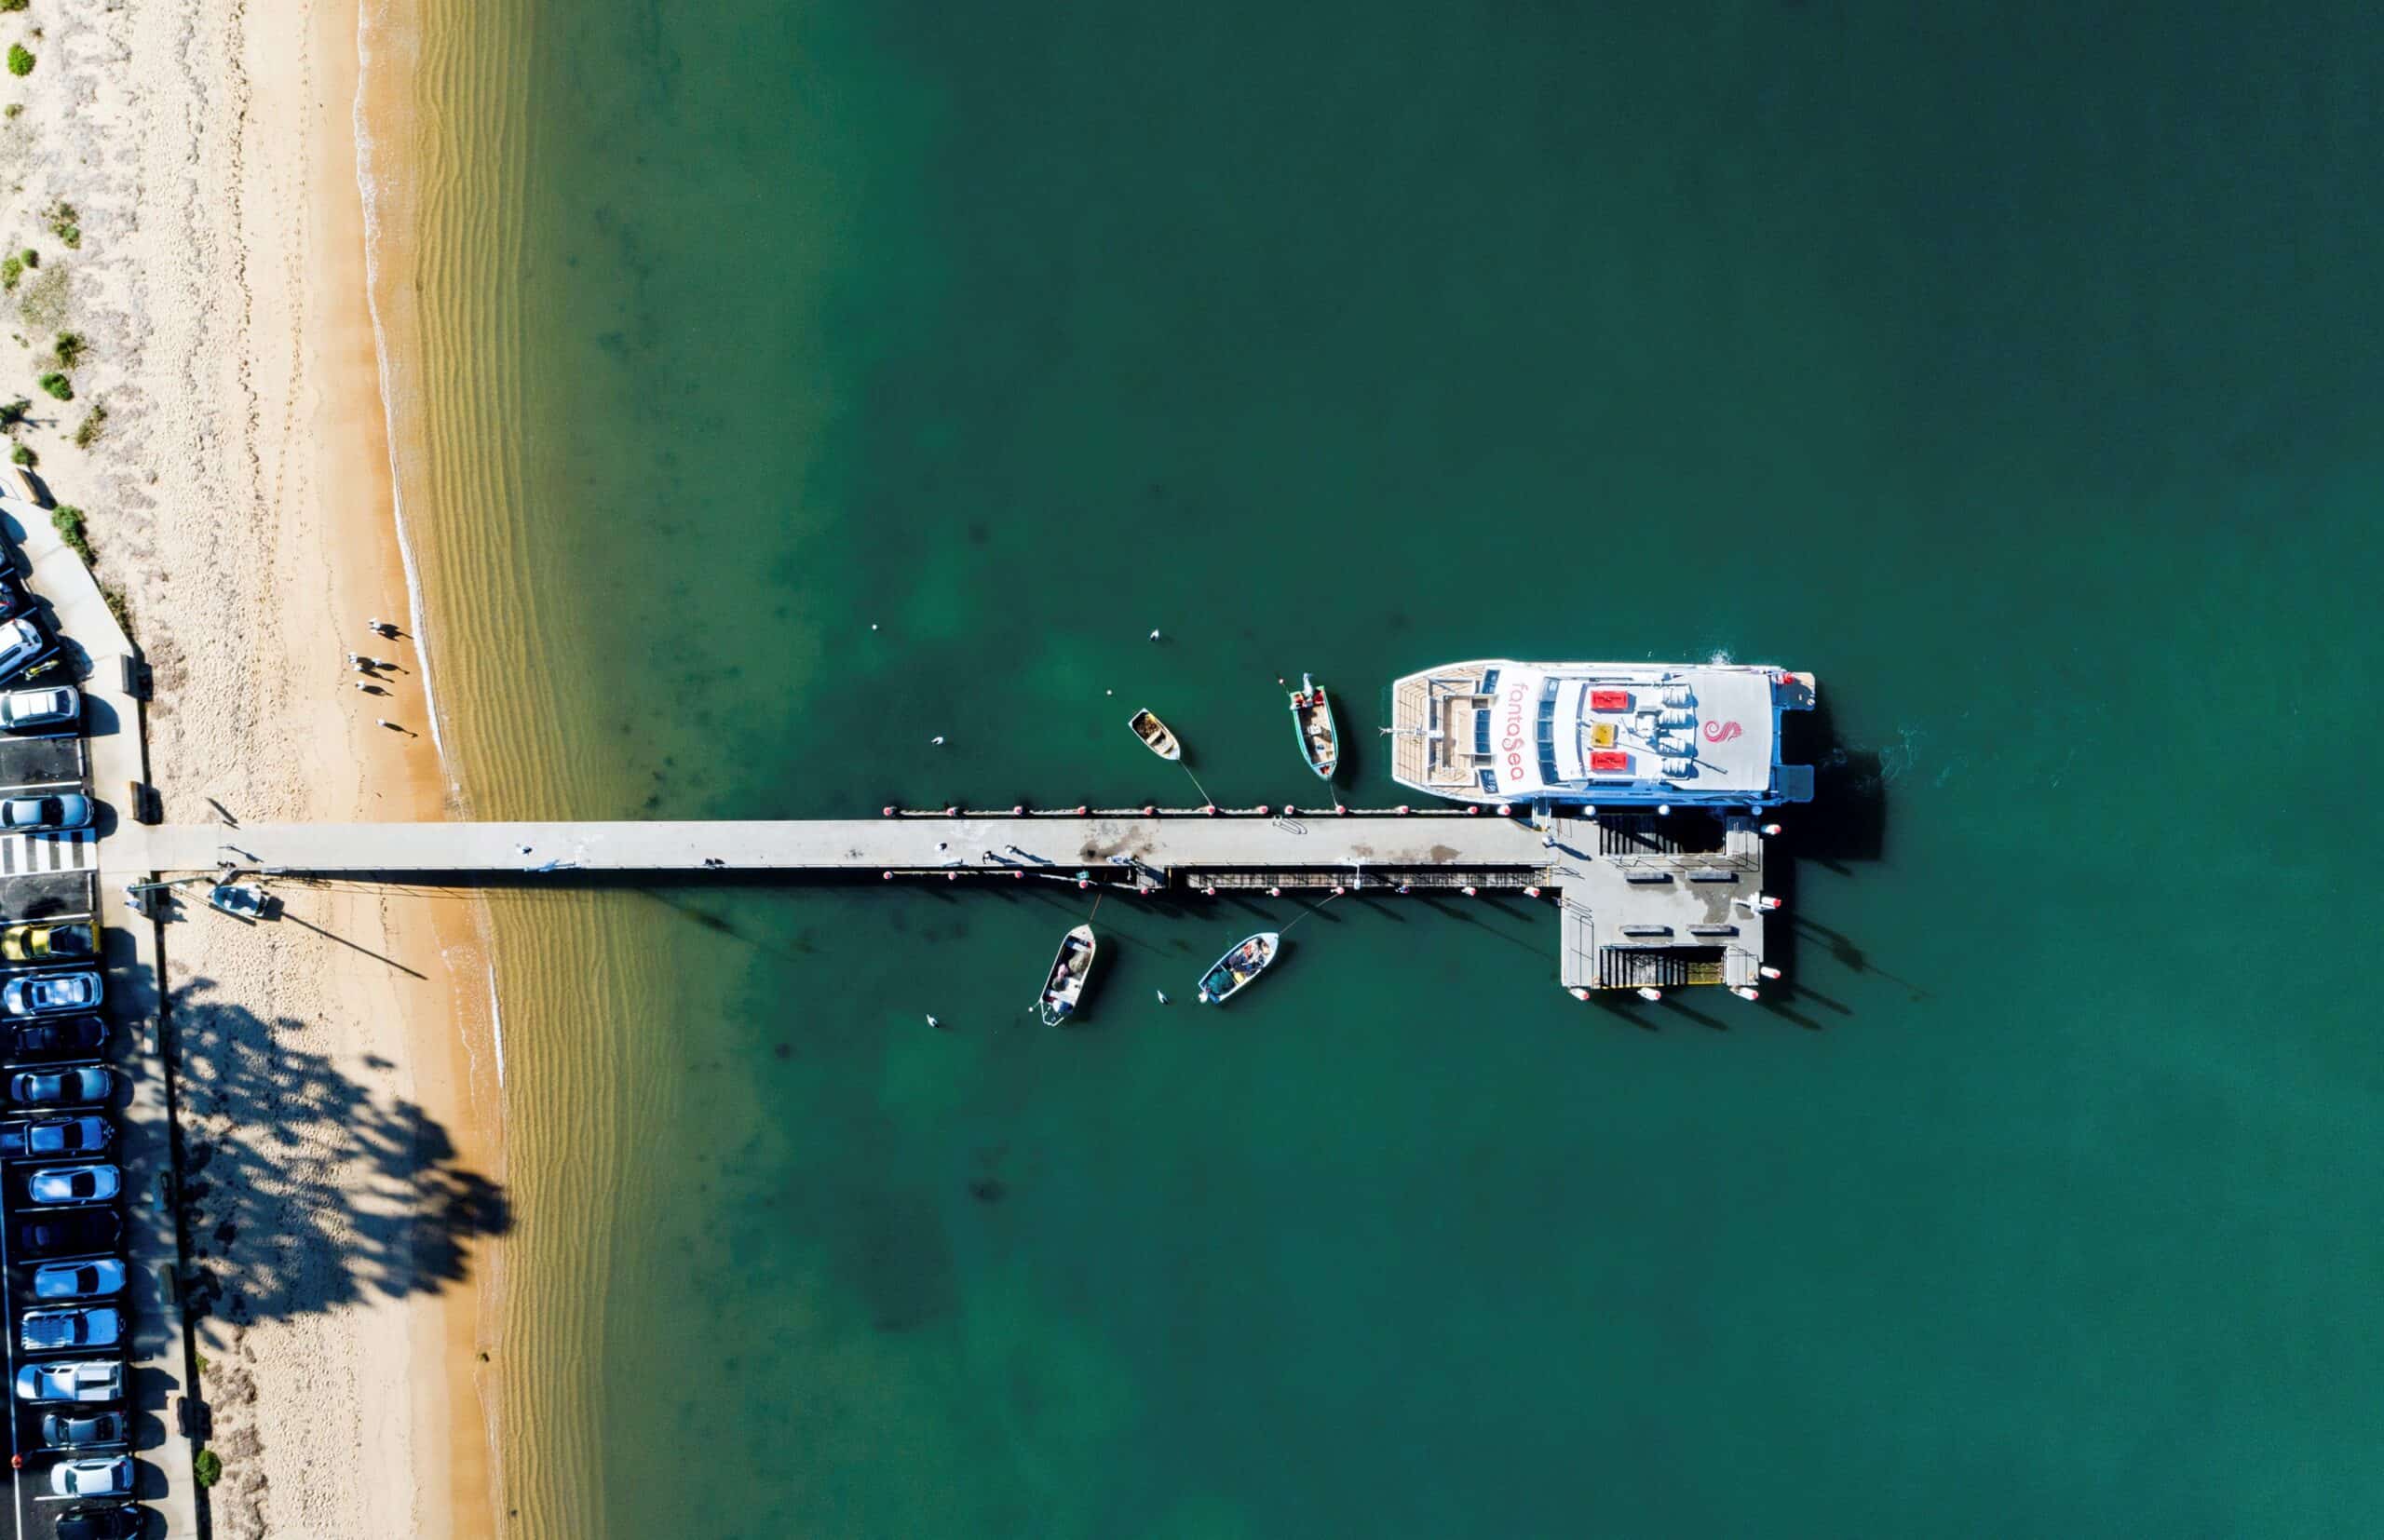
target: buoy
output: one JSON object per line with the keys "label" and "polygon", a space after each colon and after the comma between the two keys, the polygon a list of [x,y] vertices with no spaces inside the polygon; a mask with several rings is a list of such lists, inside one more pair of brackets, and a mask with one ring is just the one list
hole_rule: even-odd
{"label": "buoy", "polygon": [[1776,822],[1761,825],[1761,833],[1767,836],[1775,837],[1780,836],[1783,831],[1783,826]]}
{"label": "buoy", "polygon": [[1637,995],[1644,1000],[1651,1002],[1660,1001],[1662,997],[1660,990],[1651,986],[1641,986],[1636,991]]}
{"label": "buoy", "polygon": [[1346,805],[1336,804],[1334,808],[1334,812],[1337,815],[1346,815],[1348,811]]}
{"label": "buoy", "polygon": [[1201,989],[1198,995],[1198,1003],[1204,1004],[1211,1003],[1211,996],[1208,991]]}
{"label": "buoy", "polygon": [[1077,885],[1081,891],[1090,887],[1090,884],[1089,879],[1077,879]]}
{"label": "buoy", "polygon": [[1412,888],[1410,885],[1404,884],[1400,884],[1396,891],[1402,895],[1406,895],[1412,892]]}
{"label": "buoy", "polygon": [[890,817],[896,815],[896,808],[891,805],[887,805],[882,808],[882,816]]}
{"label": "buoy", "polygon": [[1023,804],[1014,804],[1012,810],[1012,816],[1022,816],[1025,813],[1025,808]]}
{"label": "buoy", "polygon": [[1335,885],[1332,889],[1333,896],[1343,896],[1347,892],[1344,886]]}
{"label": "buoy", "polygon": [[953,871],[947,871],[945,873],[947,881],[956,881],[957,872]]}
{"label": "buoy", "polygon": [[891,870],[887,870],[881,872],[882,880],[889,880],[893,877],[894,873]]}
{"label": "buoy", "polygon": [[1283,815],[1288,817],[1296,815],[1296,805],[1286,804],[1283,808]]}
{"label": "buoy", "polygon": [[1582,817],[1594,817],[1598,811],[1594,804],[1583,804],[1581,811]]}
{"label": "buoy", "polygon": [[1215,897],[1217,890],[1213,885],[1209,885],[1204,887],[1203,891],[1205,896]]}
{"label": "buoy", "polygon": [[1401,815],[1408,815],[1411,810],[1407,804],[1401,804],[1396,808],[1396,812]]}
{"label": "buoy", "polygon": [[1146,804],[1142,810],[1145,817],[1155,817],[1158,811],[1155,804]]}
{"label": "buoy", "polygon": [[1752,1001],[1759,1001],[1759,991],[1754,986],[1734,986],[1731,993],[1745,1000]]}
{"label": "buoy", "polygon": [[1089,810],[1087,804],[1078,804],[1075,810],[1077,816],[1081,817],[1085,816]]}
{"label": "buoy", "polygon": [[956,817],[960,811],[956,805],[948,805],[942,810],[945,817]]}
{"label": "buoy", "polygon": [[1469,804],[1466,809],[1468,816],[1478,815],[1482,810],[1480,805]]}
{"label": "buoy", "polygon": [[1670,804],[1659,804],[1656,810],[1659,816],[1668,816],[1672,810]]}
{"label": "buoy", "polygon": [[1758,969],[1760,976],[1767,979],[1778,981],[1785,977],[1782,971],[1777,967],[1768,965],[1760,965]]}
{"label": "buoy", "polygon": [[1271,886],[1266,891],[1269,898],[1280,898],[1280,887]]}
{"label": "buoy", "polygon": [[1023,871],[1013,868],[1009,874],[1014,879],[1023,879]]}

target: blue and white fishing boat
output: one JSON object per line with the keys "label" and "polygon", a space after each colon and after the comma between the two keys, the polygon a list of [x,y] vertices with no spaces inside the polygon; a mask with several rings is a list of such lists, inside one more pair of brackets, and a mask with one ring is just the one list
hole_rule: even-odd
{"label": "blue and white fishing boat", "polygon": [[1200,979],[1199,1002],[1221,1004],[1244,988],[1279,957],[1280,947],[1280,933],[1267,932],[1253,935],[1227,952]]}

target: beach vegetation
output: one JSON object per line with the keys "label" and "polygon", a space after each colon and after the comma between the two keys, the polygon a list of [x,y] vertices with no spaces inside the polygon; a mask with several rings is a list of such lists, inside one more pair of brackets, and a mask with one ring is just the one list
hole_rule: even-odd
{"label": "beach vegetation", "polygon": [[88,541],[85,518],[78,507],[62,505],[52,510],[51,522],[61,541],[88,565],[96,565],[96,556]]}
{"label": "beach vegetation", "polygon": [[20,255],[12,253],[0,258],[0,287],[11,290],[15,290],[21,277],[25,265]]}
{"label": "beach vegetation", "polygon": [[0,12],[20,12],[25,10],[31,0],[0,0]]}
{"label": "beach vegetation", "polygon": [[71,249],[78,248],[80,242],[79,213],[73,204],[59,198],[42,215],[43,222],[52,234]]}
{"label": "beach vegetation", "polygon": [[30,74],[36,62],[35,56],[20,44],[11,43],[7,55],[7,66],[11,74],[20,77]]}
{"label": "beach vegetation", "polygon": [[79,332],[67,331],[57,334],[54,344],[54,350],[61,368],[71,369],[76,367],[83,358],[88,348],[87,339]]}
{"label": "beach vegetation", "polygon": [[10,453],[11,462],[18,466],[30,468],[37,465],[37,454],[30,445],[20,442],[13,447]]}
{"label": "beach vegetation", "polygon": [[22,103],[9,102],[4,108],[0,108],[0,114],[4,114],[7,118],[13,119],[19,116],[23,110]]}
{"label": "beach vegetation", "polygon": [[0,430],[12,433],[27,421],[32,405],[30,399],[19,398],[11,401],[0,405]]}
{"label": "beach vegetation", "polygon": [[105,404],[94,404],[72,434],[72,441],[77,448],[88,450],[101,438],[109,415]]}
{"label": "beach vegetation", "polygon": [[199,1488],[212,1488],[221,1479],[224,1466],[221,1457],[213,1449],[202,1448],[194,1457],[194,1477]]}
{"label": "beach vegetation", "polygon": [[67,270],[62,266],[53,264],[42,270],[26,284],[20,307],[23,319],[37,331],[57,331],[67,319],[68,299]]}
{"label": "beach vegetation", "polygon": [[24,267],[28,269],[37,269],[41,263],[37,249],[24,248],[17,255]]}
{"label": "beach vegetation", "polygon": [[68,376],[62,372],[52,371],[39,375],[37,384],[47,393],[62,402],[74,399],[73,385]]}
{"label": "beach vegetation", "polygon": [[120,628],[129,639],[133,635],[133,625],[129,601],[120,585],[102,581],[98,585],[102,599]]}

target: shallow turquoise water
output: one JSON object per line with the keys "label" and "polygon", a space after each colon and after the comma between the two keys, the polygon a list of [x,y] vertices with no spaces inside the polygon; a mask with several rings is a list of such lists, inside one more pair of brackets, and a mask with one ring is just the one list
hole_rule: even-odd
{"label": "shallow turquoise water", "polygon": [[[1308,797],[1273,682],[1308,669],[1342,692],[1352,803],[1396,802],[1371,729],[1392,676],[1456,656],[1735,655],[1816,671],[1835,737],[1797,876],[1795,997],[1616,1013],[1556,991],[1553,914],[1520,903],[1337,905],[1301,925],[1291,963],[1226,1013],[1155,1004],[1275,906],[1101,907],[1105,968],[1085,1031],[1034,1031],[1022,1010],[1078,898],[853,889],[619,892],[684,972],[670,995],[590,1002],[640,1077],[602,1288],[606,1350],[584,1373],[612,1458],[592,1471],[614,1534],[670,1533],[685,1494],[652,1473],[749,1431],[758,1443],[716,1506],[747,1534],[2312,1533],[2378,1526],[2379,1061],[2363,996],[2379,559],[2377,25],[2364,9],[1944,7],[1890,20],[1833,5],[1744,5],[1617,20],[1561,7],[952,7],[722,1],[703,7],[555,7],[537,14],[523,435],[545,467],[519,511],[513,556],[589,598],[587,631],[547,640],[577,777],[544,813],[847,816],[884,804],[1193,801],[1121,728],[1135,704],[1162,710],[1223,802]],[[657,1394],[679,1366],[722,1362],[714,1390]]]}

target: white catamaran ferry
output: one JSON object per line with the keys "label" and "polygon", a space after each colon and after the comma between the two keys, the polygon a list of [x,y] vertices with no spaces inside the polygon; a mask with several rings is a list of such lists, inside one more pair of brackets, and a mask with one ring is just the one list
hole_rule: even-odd
{"label": "white catamaran ferry", "polygon": [[1473,803],[1771,806],[1812,798],[1812,768],[1781,763],[1780,724],[1784,710],[1811,709],[1815,698],[1814,678],[1768,667],[1733,664],[1524,663],[1494,658],[1456,664],[1405,676],[1392,687],[1393,776],[1401,784],[1435,796]]}

